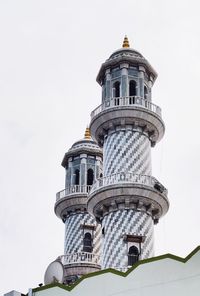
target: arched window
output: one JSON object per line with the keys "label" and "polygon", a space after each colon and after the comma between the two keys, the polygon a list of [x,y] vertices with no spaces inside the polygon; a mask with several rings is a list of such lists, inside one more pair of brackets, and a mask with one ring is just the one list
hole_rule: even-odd
{"label": "arched window", "polygon": [[87,232],[88,233],[85,233],[83,240],[83,250],[84,252],[88,252],[91,253],[93,248],[92,247],[92,238],[91,234]]}
{"label": "arched window", "polygon": [[117,81],[113,84],[113,97],[120,97],[120,83],[121,82]]}
{"label": "arched window", "polygon": [[132,246],[129,248],[128,257],[128,266],[131,266],[139,260],[139,251],[137,247],[136,246]]}
{"label": "arched window", "polygon": [[[132,79],[129,83],[129,96],[131,97],[135,97],[136,95],[136,82],[133,80]],[[135,98],[129,98],[129,102],[130,104],[134,104],[135,102]]]}
{"label": "arched window", "polygon": [[144,99],[148,99],[148,90],[146,86],[144,86]]}
{"label": "arched window", "polygon": [[87,185],[92,185],[93,183],[94,178],[94,174],[92,169],[88,169],[87,174]]}
{"label": "arched window", "polygon": [[120,94],[120,83],[121,82],[117,81],[113,84],[113,90],[114,104],[115,106],[120,104],[120,98],[119,100]]}
{"label": "arched window", "polygon": [[104,177],[103,176],[102,172],[101,174],[100,172],[100,178]]}
{"label": "arched window", "polygon": [[75,185],[79,185],[80,173],[79,169],[76,169],[75,172]]}
{"label": "arched window", "polygon": [[133,80],[132,79],[129,83],[129,96],[136,96],[136,82]]}

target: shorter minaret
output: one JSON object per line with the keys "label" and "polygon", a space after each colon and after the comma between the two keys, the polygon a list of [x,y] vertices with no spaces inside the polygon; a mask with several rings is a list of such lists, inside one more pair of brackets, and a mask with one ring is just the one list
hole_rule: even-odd
{"label": "shorter minaret", "polygon": [[64,266],[64,283],[69,283],[73,282],[82,275],[99,270],[100,268],[100,251],[101,229],[100,225],[98,225],[93,217],[88,214],[86,205],[88,197],[88,193],[94,181],[102,176],[102,149],[91,139],[89,127],[86,130],[84,139],[75,142],[65,155],[62,164],[66,171],[65,189],[57,193],[56,197],[55,210],[56,215],[61,218],[65,226],[64,255],[58,257]]}

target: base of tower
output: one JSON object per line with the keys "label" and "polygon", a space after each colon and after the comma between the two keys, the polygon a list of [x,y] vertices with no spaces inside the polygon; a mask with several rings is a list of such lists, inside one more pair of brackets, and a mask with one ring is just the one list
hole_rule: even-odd
{"label": "base of tower", "polygon": [[78,264],[65,265],[64,268],[64,284],[69,284],[73,283],[78,279],[84,275],[86,274],[95,272],[101,270],[101,266],[96,264],[80,263],[76,263]]}
{"label": "base of tower", "polygon": [[130,267],[140,260],[148,258],[153,257],[154,253],[154,227],[153,220],[151,216],[145,212],[132,209],[122,209],[115,211],[111,212],[105,216],[102,220],[103,241],[102,244],[102,269],[112,268],[118,270],[123,271],[127,271]]}

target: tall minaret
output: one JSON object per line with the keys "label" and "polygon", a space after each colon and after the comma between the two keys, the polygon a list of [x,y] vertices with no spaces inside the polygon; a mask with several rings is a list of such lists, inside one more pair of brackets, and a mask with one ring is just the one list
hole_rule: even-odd
{"label": "tall minaret", "polygon": [[161,115],[161,108],[152,103],[151,89],[158,75],[147,60],[137,51],[129,47],[129,40],[125,37],[122,48],[114,52],[102,65],[97,77],[97,82],[102,86],[102,103],[91,114],[90,130],[93,137],[103,149],[104,160],[103,165],[103,178],[98,179],[94,184],[89,194],[88,211],[102,224],[102,268],[112,267],[119,270],[124,270],[140,259],[148,258],[154,256],[154,224],[158,223],[159,218],[165,215],[169,207],[166,188],[151,175],[151,148],[163,138],[165,128]]}
{"label": "tall minaret", "polygon": [[89,129],[87,127],[84,139],[75,142],[65,155],[62,164],[66,171],[65,189],[57,193],[56,197],[55,210],[56,215],[65,223],[65,231],[64,254],[57,259],[64,265],[64,283],[69,283],[73,282],[82,275],[99,270],[100,268],[100,251],[101,229],[100,225],[97,224],[94,218],[89,215],[87,211],[87,203],[88,193],[94,181],[98,178],[102,176],[102,150],[91,138]]}

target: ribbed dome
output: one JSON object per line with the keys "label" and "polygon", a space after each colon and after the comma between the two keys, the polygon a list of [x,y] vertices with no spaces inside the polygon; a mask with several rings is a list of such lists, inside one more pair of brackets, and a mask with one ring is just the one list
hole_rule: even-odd
{"label": "ribbed dome", "polygon": [[99,147],[97,143],[91,139],[87,139],[85,138],[80,140],[76,142],[75,142],[69,150],[70,151],[74,150],[75,149],[86,148],[90,148],[99,149]]}
{"label": "ribbed dome", "polygon": [[96,79],[98,83],[102,86],[104,84],[105,78],[105,74],[107,70],[111,70],[114,68],[118,67],[122,64],[125,63],[131,66],[143,66],[146,70],[147,74],[152,76],[152,82],[154,83],[155,79],[156,81],[157,74],[156,72],[150,64],[141,53],[134,49],[129,47],[129,42],[127,36],[125,36],[123,43],[121,48],[113,52],[107,60],[102,64]]}
{"label": "ribbed dome", "polygon": [[69,158],[73,156],[74,157],[78,156],[83,153],[91,155],[97,155],[101,157],[102,157],[102,150],[98,145],[91,137],[89,128],[86,128],[85,134],[83,139],[81,139],[75,142],[69,150],[65,154],[62,164],[63,167],[67,166],[68,160]]}
{"label": "ribbed dome", "polygon": [[108,60],[111,60],[115,58],[124,57],[135,57],[144,58],[139,52],[132,48],[121,48],[117,50],[112,53]]}
{"label": "ribbed dome", "polygon": [[139,52],[132,48],[130,48],[128,37],[125,34],[124,40],[122,46],[123,47],[117,50],[112,53],[108,60],[111,60],[115,58],[124,57],[128,56],[131,57],[136,57],[143,58],[143,57]]}
{"label": "ribbed dome", "polygon": [[85,133],[84,138],[75,142],[69,150],[70,151],[74,150],[75,149],[85,148],[85,149],[89,148],[90,149],[94,148],[95,149],[99,149],[99,147],[97,143],[93,140],[90,133],[90,130],[87,126]]}

